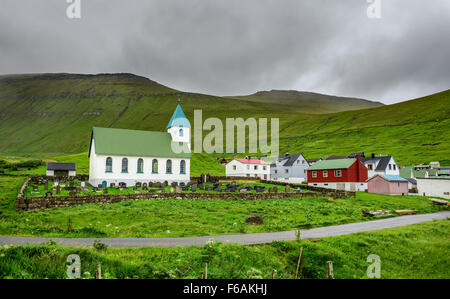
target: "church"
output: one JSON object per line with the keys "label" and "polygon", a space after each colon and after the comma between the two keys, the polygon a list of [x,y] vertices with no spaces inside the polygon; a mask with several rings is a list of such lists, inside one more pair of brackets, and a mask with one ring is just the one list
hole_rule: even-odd
{"label": "church", "polygon": [[190,162],[191,156],[190,135],[191,125],[179,104],[175,110],[167,126],[167,132],[162,132],[94,127],[92,131],[89,153],[89,183],[94,186],[102,185],[104,187],[125,182],[127,186],[133,186],[137,183],[164,182],[186,183],[190,181]]}

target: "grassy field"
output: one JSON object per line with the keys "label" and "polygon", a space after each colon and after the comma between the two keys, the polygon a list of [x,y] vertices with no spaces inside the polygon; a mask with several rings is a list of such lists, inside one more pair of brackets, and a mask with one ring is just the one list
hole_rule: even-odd
{"label": "grassy field", "polygon": [[28,246],[8,246],[0,247],[0,278],[66,278],[67,265],[66,260],[69,254],[78,254],[81,259],[81,268],[82,278],[93,278],[98,263],[101,263],[103,278],[200,278],[206,261],[208,265],[208,278],[214,279],[239,278],[271,278],[273,272],[275,278],[294,278],[300,246],[304,248],[299,278],[311,278],[322,279],[326,278],[326,261],[333,261],[335,279],[352,278],[362,279],[367,278],[366,272],[369,265],[366,260],[370,254],[378,254],[381,260],[381,278],[388,279],[440,279],[449,279],[450,260],[447,253],[450,249],[450,240],[449,236],[450,224],[449,220],[444,220],[393,229],[297,242],[275,242],[266,245],[244,246],[221,244],[208,244],[204,246],[169,248],[109,249],[100,251],[90,248],[69,248],[51,244]]}
{"label": "grassy field", "polygon": [[[15,197],[25,177],[15,176],[0,176],[0,235],[69,237],[176,237],[276,231],[341,224],[369,220],[374,218],[362,216],[362,209],[377,210],[415,209],[423,213],[429,213],[448,209],[449,208],[434,205],[425,197],[389,196],[370,194],[359,192],[355,198],[342,199],[314,198],[267,200],[252,201],[239,199],[237,194],[235,199],[225,200],[190,200],[178,199],[122,202],[117,204],[103,205],[92,204],[19,213],[14,210]],[[245,218],[251,214],[260,214],[266,222],[262,225],[252,225],[244,224]],[[69,218],[72,225],[69,229]]]}

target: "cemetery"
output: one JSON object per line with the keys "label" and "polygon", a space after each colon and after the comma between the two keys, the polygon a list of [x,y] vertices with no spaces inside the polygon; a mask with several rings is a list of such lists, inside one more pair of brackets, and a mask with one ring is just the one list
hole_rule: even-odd
{"label": "cemetery", "polygon": [[86,181],[75,179],[63,179],[65,178],[54,179],[40,177],[36,178],[31,178],[25,188],[23,193],[24,197],[39,197],[78,196],[108,194],[129,194],[162,193],[182,193],[186,192],[203,193],[221,193],[225,192],[232,193],[264,193],[295,192],[299,193],[309,191],[298,187],[284,186],[266,183],[239,183],[235,182],[223,183],[199,183],[195,182],[178,184],[176,183],[169,184],[168,182],[138,182],[133,186],[129,186],[125,183],[116,184],[112,183],[108,186],[101,185],[93,186]]}

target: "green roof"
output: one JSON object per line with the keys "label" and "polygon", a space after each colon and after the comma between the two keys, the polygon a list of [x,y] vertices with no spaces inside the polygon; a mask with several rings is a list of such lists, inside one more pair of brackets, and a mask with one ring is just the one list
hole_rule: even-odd
{"label": "green roof", "polygon": [[[422,169],[418,170],[413,170],[413,174],[414,178],[421,178],[425,177],[425,172],[426,174],[427,170],[430,177],[438,175],[437,174],[437,170],[435,169]],[[403,168],[400,168],[400,176],[404,178],[410,178],[411,176],[411,172],[412,166],[407,166]]]}
{"label": "green roof", "polygon": [[167,126],[167,128],[176,127],[184,127],[191,128],[189,120],[188,120],[183,111],[180,105],[178,104]]}
{"label": "green roof", "polygon": [[312,170],[341,169],[345,169],[351,166],[356,160],[357,159],[351,158],[350,159],[346,159],[326,160],[322,160],[315,163],[307,170]]}
{"label": "green roof", "polygon": [[176,153],[172,150],[172,144],[176,144],[172,140],[170,133],[123,129],[94,127],[92,131],[92,138],[95,142],[95,153],[105,155],[137,156],[144,157],[161,157],[184,158],[191,158],[191,154],[186,143],[180,143],[184,152]]}

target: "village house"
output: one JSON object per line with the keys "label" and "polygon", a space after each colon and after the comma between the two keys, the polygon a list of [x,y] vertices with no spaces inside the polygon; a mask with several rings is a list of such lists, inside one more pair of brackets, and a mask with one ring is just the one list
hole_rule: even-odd
{"label": "village house", "polygon": [[368,177],[370,178],[376,175],[380,175],[382,174],[388,176],[400,176],[400,169],[398,165],[395,161],[393,157],[389,155],[387,156],[376,156],[373,154],[369,157],[362,157],[361,160],[368,170]]}
{"label": "village house", "polygon": [[157,132],[149,131],[93,127],[89,155],[89,183],[95,186],[101,185],[105,187],[114,184],[124,183],[128,186],[133,186],[138,182],[166,182],[186,183],[190,181],[190,161],[191,157],[190,148],[190,122],[186,117],[180,105],[178,105],[167,126],[167,132]]}
{"label": "village house", "polygon": [[367,185],[366,181],[368,178],[368,173],[367,169],[361,161],[360,156],[358,155],[354,158],[323,160],[319,161],[308,168],[307,176],[308,185],[326,188],[350,191],[363,191],[367,190]]}
{"label": "village house", "polygon": [[307,161],[301,153],[297,154],[290,154],[286,153],[285,155],[280,155],[270,166],[270,176],[271,180],[288,182],[295,183],[302,183],[306,181],[307,177],[307,169],[310,167]]}
{"label": "village house", "polygon": [[74,163],[65,163],[47,162],[46,169],[46,174],[47,176],[66,177],[71,177],[76,176],[76,164]]}
{"label": "village house", "polygon": [[226,165],[226,176],[245,177],[255,177],[266,180],[270,180],[270,164],[264,161],[249,157],[242,159],[234,159]]}
{"label": "village house", "polygon": [[367,180],[367,184],[368,192],[371,193],[383,194],[392,195],[408,195],[408,180],[401,177],[397,175],[376,174],[376,175],[372,177]]}
{"label": "village house", "polygon": [[428,196],[433,196],[445,198],[450,200],[450,176],[444,176],[440,177],[434,176],[435,177],[430,177],[416,178],[417,182],[417,187],[419,195]]}

